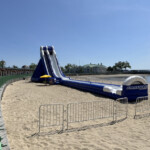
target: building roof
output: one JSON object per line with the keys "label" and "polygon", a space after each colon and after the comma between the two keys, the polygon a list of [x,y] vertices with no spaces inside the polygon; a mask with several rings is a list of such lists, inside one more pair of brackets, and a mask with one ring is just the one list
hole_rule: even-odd
{"label": "building roof", "polygon": [[85,68],[87,67],[92,68],[97,67],[104,68],[108,68],[101,63],[102,64],[93,64],[89,63],[91,64],[87,64],[83,66]]}

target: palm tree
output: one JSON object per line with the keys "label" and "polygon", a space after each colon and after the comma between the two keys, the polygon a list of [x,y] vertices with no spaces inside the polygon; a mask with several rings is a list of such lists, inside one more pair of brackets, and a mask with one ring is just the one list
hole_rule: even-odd
{"label": "palm tree", "polygon": [[4,68],[6,66],[6,62],[3,60],[1,60],[0,63],[0,68]]}

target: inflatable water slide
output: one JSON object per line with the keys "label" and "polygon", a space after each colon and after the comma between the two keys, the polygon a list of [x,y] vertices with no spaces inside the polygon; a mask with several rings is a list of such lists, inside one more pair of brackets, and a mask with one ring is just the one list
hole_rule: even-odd
{"label": "inflatable water slide", "polygon": [[53,78],[55,80],[57,84],[59,84],[73,88],[97,94],[109,97],[115,99],[125,97],[127,97],[129,101],[135,100],[137,97],[148,96],[148,85],[146,81],[143,77],[139,76],[131,76],[126,79],[123,83],[122,85],[109,84],[94,82],[84,81],[78,80],[74,80],[65,76],[61,70],[56,55],[56,53],[53,46],[44,46],[46,47],[41,46],[40,49],[40,55],[41,57],[37,66],[32,76],[31,81],[34,82],[44,82],[42,81],[44,80],[39,77],[46,74],[52,76],[52,80]]}

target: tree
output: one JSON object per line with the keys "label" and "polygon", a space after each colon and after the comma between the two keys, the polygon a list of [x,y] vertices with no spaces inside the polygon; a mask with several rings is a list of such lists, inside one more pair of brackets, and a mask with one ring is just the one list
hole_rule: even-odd
{"label": "tree", "polygon": [[12,68],[16,69],[19,68],[15,65],[13,65]]}
{"label": "tree", "polygon": [[113,71],[117,71],[118,70],[116,66],[115,65],[111,68],[113,68]]}
{"label": "tree", "polygon": [[77,71],[75,72],[79,73],[83,73],[83,67],[82,66],[78,66],[77,69]]}
{"label": "tree", "polygon": [[65,71],[64,67],[60,67],[62,72],[66,72]]}
{"label": "tree", "polygon": [[127,61],[120,61],[116,63],[115,64],[115,65],[111,67],[110,65],[107,69],[107,71],[111,72],[114,71],[122,71],[124,68],[126,71],[127,68],[131,68],[130,63]]}
{"label": "tree", "polygon": [[65,67],[66,72],[70,72],[70,71],[72,67],[72,65],[71,64],[67,64]]}
{"label": "tree", "polygon": [[0,68],[4,68],[6,66],[6,62],[3,60],[1,60],[0,63]]}
{"label": "tree", "polygon": [[113,67],[109,66],[107,69],[108,72],[112,72],[114,70]]}
{"label": "tree", "polygon": [[131,68],[131,66],[129,62],[127,61],[125,62],[124,63],[124,68],[126,71],[126,68]]}
{"label": "tree", "polygon": [[74,64],[72,64],[71,67],[71,73],[76,73],[79,67],[80,66],[78,66]]}
{"label": "tree", "polygon": [[116,63],[115,64],[114,68],[116,68],[116,70],[122,71],[124,68],[126,71],[127,68],[131,68],[130,64],[128,64],[130,63],[126,61],[124,62],[120,61]]}
{"label": "tree", "polygon": [[115,69],[121,71],[123,69],[124,63],[120,61],[116,63],[115,64],[114,68],[117,68]]}
{"label": "tree", "polygon": [[23,65],[22,68],[23,69],[28,69],[28,66],[27,65]]}
{"label": "tree", "polygon": [[35,69],[37,65],[35,63],[31,63],[29,67],[31,69]]}

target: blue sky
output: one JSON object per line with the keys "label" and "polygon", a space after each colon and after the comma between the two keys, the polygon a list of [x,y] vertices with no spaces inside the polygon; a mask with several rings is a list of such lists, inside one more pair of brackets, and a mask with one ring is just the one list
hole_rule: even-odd
{"label": "blue sky", "polygon": [[40,56],[40,45],[54,45],[60,65],[63,66],[69,63],[80,65],[91,63],[102,63],[107,66],[112,66],[115,62],[122,61],[129,61],[133,69],[150,69],[150,0],[0,0],[0,59],[5,60],[8,66],[16,65],[20,67],[25,64],[28,65],[33,62],[38,63]]}

